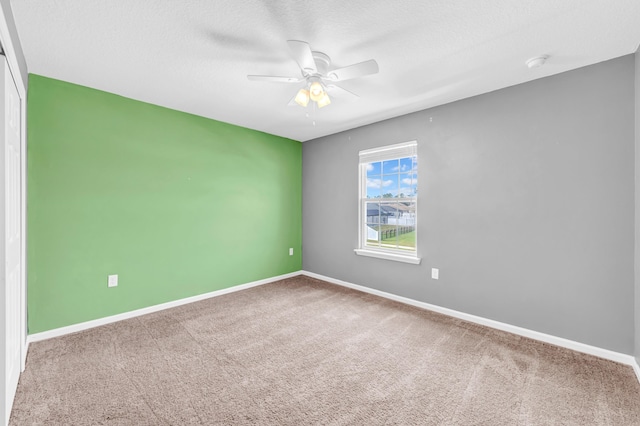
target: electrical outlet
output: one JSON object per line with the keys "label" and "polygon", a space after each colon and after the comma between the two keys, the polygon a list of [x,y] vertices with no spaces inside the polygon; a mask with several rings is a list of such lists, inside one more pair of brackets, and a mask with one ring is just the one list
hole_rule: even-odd
{"label": "electrical outlet", "polygon": [[108,287],[116,287],[118,284],[118,275],[109,275],[108,278]]}
{"label": "electrical outlet", "polygon": [[293,248],[289,248],[289,255],[292,256],[293,256],[294,249]]}
{"label": "electrical outlet", "polygon": [[432,279],[436,280],[439,279],[439,269],[435,268],[432,268],[431,275]]}

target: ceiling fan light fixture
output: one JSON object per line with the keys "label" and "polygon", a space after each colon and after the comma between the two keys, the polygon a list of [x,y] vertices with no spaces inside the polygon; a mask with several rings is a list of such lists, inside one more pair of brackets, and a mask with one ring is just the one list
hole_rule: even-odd
{"label": "ceiling fan light fixture", "polygon": [[305,107],[309,104],[310,96],[309,91],[303,88],[299,90],[295,98],[295,102],[299,105],[303,107]]}
{"label": "ceiling fan light fixture", "polygon": [[301,76],[296,77],[265,75],[248,75],[247,78],[252,81],[262,81],[280,83],[295,83],[304,82],[304,86],[298,90],[293,99],[289,100],[288,105],[292,106],[296,104],[306,108],[312,100],[320,109],[332,103],[327,91],[341,99],[346,97],[357,98],[359,96],[333,83],[357,78],[378,73],[379,69],[377,62],[373,59],[338,68],[331,68],[331,58],[324,53],[312,50],[309,43],[299,40],[287,40],[291,55],[297,64],[301,72]]}
{"label": "ceiling fan light fixture", "polygon": [[331,102],[331,101],[327,93],[325,92],[324,94],[317,102],[318,107],[321,108],[330,104]]}
{"label": "ceiling fan light fixture", "polygon": [[323,88],[321,83],[317,81],[316,81],[311,84],[309,91],[311,100],[318,102],[325,94],[325,92]]}

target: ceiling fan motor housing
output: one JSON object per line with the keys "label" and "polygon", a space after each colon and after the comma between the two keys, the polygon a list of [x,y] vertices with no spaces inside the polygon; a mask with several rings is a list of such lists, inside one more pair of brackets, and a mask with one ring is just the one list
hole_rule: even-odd
{"label": "ceiling fan motor housing", "polygon": [[[317,74],[321,76],[326,76],[327,74],[330,63],[330,59],[329,56],[321,52],[313,51],[312,54],[314,61],[316,65]],[[305,69],[305,71],[313,71],[309,70]],[[313,75],[312,73],[308,75]]]}

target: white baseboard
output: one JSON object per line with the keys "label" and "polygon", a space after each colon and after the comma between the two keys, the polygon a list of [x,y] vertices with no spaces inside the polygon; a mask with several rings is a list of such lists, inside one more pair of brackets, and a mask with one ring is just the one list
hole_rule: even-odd
{"label": "white baseboard", "polygon": [[27,335],[27,339],[24,343],[21,354],[21,365],[20,370],[21,374],[25,370],[26,366],[26,361],[30,342]]}
{"label": "white baseboard", "polygon": [[639,382],[640,382],[640,366],[635,358],[634,357],[632,364],[634,371]]}
{"label": "white baseboard", "polygon": [[211,292],[164,303],[111,316],[72,325],[37,333],[31,334],[27,336],[27,347],[31,343],[65,335],[92,328],[124,320],[159,311],[227,294],[266,284],[288,278],[300,275],[302,271],[295,272],[268,278],[235,286]]}
{"label": "white baseboard", "polygon": [[606,359],[628,365],[633,368],[638,379],[640,382],[640,367],[633,356],[589,345],[516,326],[415,300],[310,272],[302,270],[211,292],[107,317],[42,332],[28,335],[26,345],[27,350],[30,343],[57,337],[76,332],[159,311],[258,286],[300,275],[304,275],[338,285],[371,294],[402,303],[453,317],[536,340]]}
{"label": "white baseboard", "polygon": [[303,270],[301,274],[314,278],[392,300],[409,305],[432,311],[471,322],[518,335],[580,352],[632,366],[640,382],[640,368],[633,356],[593,346],[551,335],[493,320],[434,305],[355,284],[314,273]]}

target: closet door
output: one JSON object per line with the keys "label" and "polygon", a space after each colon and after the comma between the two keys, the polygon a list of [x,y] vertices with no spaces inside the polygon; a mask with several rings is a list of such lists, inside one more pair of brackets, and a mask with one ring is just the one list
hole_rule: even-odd
{"label": "closet door", "polygon": [[0,173],[1,199],[3,216],[0,222],[0,233],[2,237],[2,267],[0,273],[2,277],[2,284],[0,307],[4,346],[2,350],[2,362],[4,391],[2,421],[7,425],[20,373],[21,359],[21,317],[22,313],[21,288],[21,275],[22,271],[21,258],[22,245],[21,236],[21,160],[20,137],[20,99],[16,87],[4,56],[0,56],[2,63],[2,77],[1,81],[4,109],[1,119],[0,133],[3,137],[1,153],[2,173]]}

